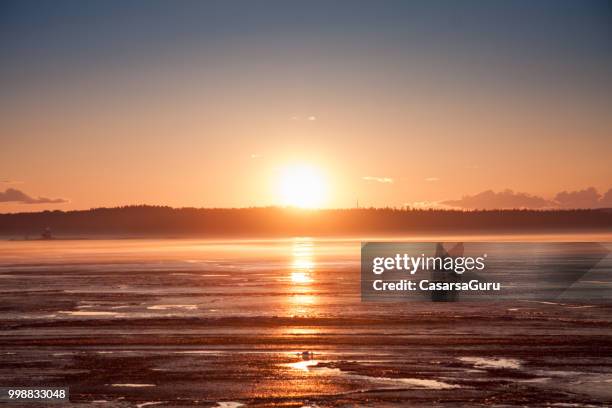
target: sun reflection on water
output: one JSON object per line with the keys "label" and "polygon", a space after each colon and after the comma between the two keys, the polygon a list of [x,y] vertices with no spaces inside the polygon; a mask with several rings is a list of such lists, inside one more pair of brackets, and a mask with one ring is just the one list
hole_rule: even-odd
{"label": "sun reflection on water", "polygon": [[300,238],[293,241],[292,252],[292,257],[290,263],[290,270],[288,276],[290,284],[289,290],[291,293],[287,300],[288,312],[291,315],[301,315],[308,314],[317,300],[316,296],[312,292],[314,282],[315,284],[314,274],[316,266],[314,258],[314,244],[312,239],[308,238]]}
{"label": "sun reflection on water", "polygon": [[291,303],[295,304],[296,305],[312,305],[316,303],[316,298],[314,295],[302,294],[298,294],[291,296]]}
{"label": "sun reflection on water", "polygon": [[309,367],[316,366],[318,365],[318,361],[314,360],[303,360],[293,363],[288,363],[284,365],[288,367],[297,370],[308,372],[309,371]]}
{"label": "sun reflection on water", "polygon": [[292,272],[291,275],[291,281],[296,284],[304,284],[311,283],[312,279],[309,274],[308,274],[304,272]]}

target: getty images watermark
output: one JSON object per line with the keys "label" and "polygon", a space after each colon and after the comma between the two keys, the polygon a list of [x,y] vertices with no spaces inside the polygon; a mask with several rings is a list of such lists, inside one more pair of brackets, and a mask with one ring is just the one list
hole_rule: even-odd
{"label": "getty images watermark", "polygon": [[562,299],[591,302],[612,299],[611,286],[603,283],[612,283],[610,244],[602,243],[449,243],[400,243],[370,242],[362,244],[361,257],[361,292],[363,301],[452,301],[475,300],[541,300]]}

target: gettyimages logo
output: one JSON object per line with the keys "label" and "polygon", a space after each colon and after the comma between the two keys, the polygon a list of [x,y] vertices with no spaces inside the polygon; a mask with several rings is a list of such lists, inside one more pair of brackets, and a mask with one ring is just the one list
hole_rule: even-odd
{"label": "gettyimages logo", "polygon": [[[435,256],[425,256],[425,253],[418,256],[411,256],[406,253],[402,254],[396,254],[395,257],[378,257],[374,258],[372,272],[375,274],[381,274],[386,270],[403,270],[411,274],[415,274],[417,270],[426,270],[430,271],[437,270],[442,270],[458,274],[462,274],[467,271],[472,271],[476,270],[481,271],[485,269],[485,261],[487,254],[477,257],[452,256],[443,250],[442,245],[438,244]],[[454,249],[460,248],[463,252],[463,244],[458,244]]]}
{"label": "gettyimages logo", "polygon": [[[511,299],[542,300],[561,297],[587,301],[602,300],[609,298],[609,289],[602,291],[601,278],[611,281],[609,251],[604,245],[596,243],[470,243],[466,246],[462,243],[447,245],[440,243],[364,243],[361,249],[361,278],[362,300],[367,301],[428,300],[433,301],[483,300],[507,300]],[[584,279],[586,274],[597,274],[597,280]],[[599,282],[598,287],[592,287],[591,282]]]}

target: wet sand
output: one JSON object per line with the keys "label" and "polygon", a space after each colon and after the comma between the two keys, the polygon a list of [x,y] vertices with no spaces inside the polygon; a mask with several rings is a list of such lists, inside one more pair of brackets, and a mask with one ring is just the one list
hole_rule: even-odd
{"label": "wet sand", "polygon": [[0,386],[69,386],[72,406],[240,406],[430,406],[610,406],[612,400],[612,306],[601,304],[574,304],[550,302],[475,303],[361,303],[359,289],[358,242],[298,239],[285,241],[219,242],[184,240],[125,240],[0,243],[1,328],[0,333]]}

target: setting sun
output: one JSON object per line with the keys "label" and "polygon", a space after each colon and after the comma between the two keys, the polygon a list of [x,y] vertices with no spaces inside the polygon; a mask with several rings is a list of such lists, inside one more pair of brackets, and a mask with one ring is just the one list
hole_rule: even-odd
{"label": "setting sun", "polygon": [[283,169],[280,174],[279,187],[279,195],[280,200],[283,205],[292,206],[303,208],[317,208],[322,206],[326,198],[326,184],[322,173],[316,168],[306,165],[295,165]]}

